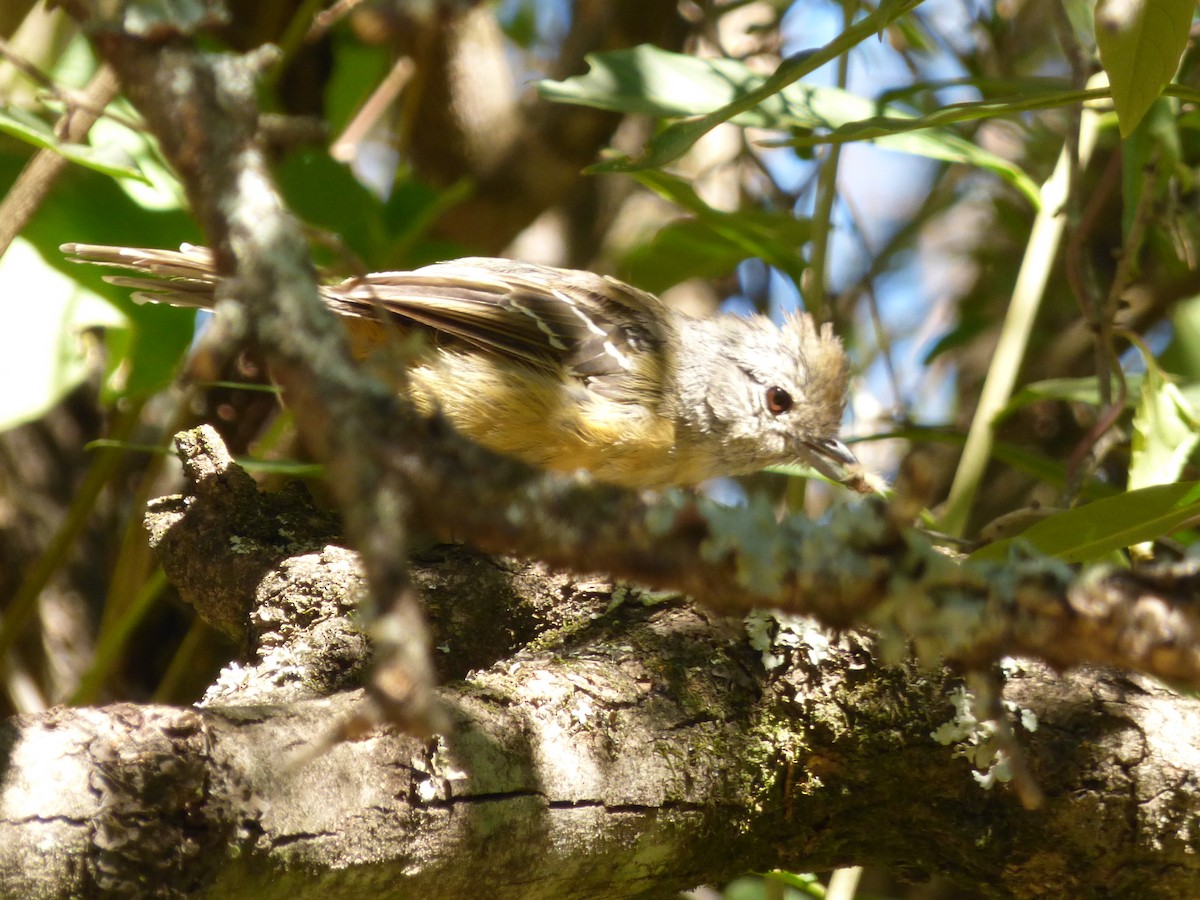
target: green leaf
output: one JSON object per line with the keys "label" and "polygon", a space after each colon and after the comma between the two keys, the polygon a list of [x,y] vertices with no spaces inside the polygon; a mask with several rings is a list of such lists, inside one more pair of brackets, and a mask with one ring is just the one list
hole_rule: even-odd
{"label": "green leaf", "polygon": [[[560,81],[542,81],[538,83],[540,94],[553,101],[662,118],[701,115],[761,87],[765,78],[738,61],[727,59],[707,59],[666,51],[650,45],[588,55],[589,72]],[[767,97],[760,103],[736,115],[732,120],[736,124],[763,127],[780,127],[787,119],[792,92],[800,91],[802,96],[813,88],[798,84],[782,94]]]}
{"label": "green leaf", "polygon": [[[1046,400],[1083,403],[1098,407],[1101,403],[1098,382],[1095,376],[1049,379],[1024,385],[995,416],[994,423],[999,423],[1021,409],[1035,402]],[[1141,386],[1141,375],[1129,375],[1127,379],[1127,389],[1132,396]],[[1131,405],[1133,400],[1126,401]]]}
{"label": "green leaf", "polygon": [[1094,11],[1096,0],[1063,0],[1063,5],[1077,39],[1087,48],[1095,48],[1095,34]]}
{"label": "green leaf", "polygon": [[[1029,452],[1011,444],[995,442],[991,455],[998,461],[1045,483],[1062,488],[1066,483],[1065,465],[1060,461]],[[861,438],[855,443],[876,440],[903,440],[912,443],[934,443],[961,446],[965,443],[965,434],[950,429],[915,425],[905,427]],[[1083,484],[1081,494],[1085,499],[1094,500],[1118,494],[1117,488],[1094,479]]]}
{"label": "green leaf", "polygon": [[1132,447],[1128,484],[1131,490],[1175,481],[1199,439],[1197,414],[1175,385],[1166,380],[1156,366],[1150,366],[1141,388],[1139,401],[1134,413]]}
{"label": "green leaf", "polygon": [[[736,124],[774,130],[813,132],[782,143],[800,147],[840,140],[869,140],[884,148],[936,159],[979,166],[1012,183],[1036,205],[1039,189],[1021,169],[945,129],[932,128],[937,122],[917,118],[895,103],[884,105],[841,89],[800,83],[791,84],[776,93],[761,94],[767,79],[736,60],[703,59],[645,46],[588,56],[589,72],[560,82],[541,81],[539,88],[548,99],[609,110],[665,118],[703,115],[715,107],[727,109],[744,96],[762,96],[761,102],[741,110],[730,119]],[[944,119],[949,122],[1002,114],[1016,114],[1030,108],[1044,108],[1023,95],[1022,99],[978,110],[962,109]],[[1047,91],[1041,99],[1047,107],[1076,102],[1083,92]],[[594,166],[592,171],[632,171],[642,169],[619,160]],[[697,129],[708,130],[703,119],[695,120]],[[885,125],[872,118],[886,113]],[[689,131],[682,136],[685,141],[693,139]]]}
{"label": "green leaf", "polygon": [[24,110],[13,108],[0,109],[0,131],[40,149],[48,149],[79,165],[116,178],[128,178],[147,183],[148,179],[131,159],[121,150],[108,145],[98,147],[61,141],[47,123]]}
{"label": "green leaf", "polygon": [[[1157,165],[1162,173],[1173,173],[1180,161],[1181,149],[1178,123],[1176,118],[1178,103],[1161,96],[1152,102],[1145,115],[1123,144],[1120,158],[1122,190],[1122,236],[1128,240],[1141,200],[1142,189],[1147,183],[1146,173],[1149,166]],[[1157,192],[1152,201],[1161,199],[1168,191],[1167,178],[1157,179]]]}
{"label": "green leaf", "polygon": [[1015,542],[1027,543],[1038,551],[1070,563],[1093,560],[1113,551],[1169,534],[1191,519],[1200,516],[1200,482],[1186,482],[1142,488],[1068,510],[1045,519],[1014,538],[987,545],[969,556],[972,561],[999,561],[1005,559]]}
{"label": "green leaf", "polygon": [[[810,222],[788,213],[763,210],[747,210],[734,213],[717,210],[706,203],[685,179],[650,169],[634,176],[646,186],[694,215],[695,219],[673,223],[662,230],[639,262],[637,256],[631,261],[642,265],[634,280],[648,290],[660,291],[685,278],[705,275],[712,277],[727,274],[746,258],[759,258],[798,281],[805,264],[800,250],[811,237]],[[657,255],[675,249],[675,257]]]}
{"label": "green leaf", "polygon": [[796,889],[810,896],[825,896],[820,880],[816,875],[808,873],[792,873],[779,870],[767,871],[759,874],[763,879],[785,885]]}
{"label": "green leaf", "polygon": [[665,166],[681,156],[708,131],[767,100],[801,78],[849,51],[865,40],[878,34],[892,21],[920,4],[921,0],[882,0],[877,7],[822,47],[797,53],[784,59],[773,74],[748,91],[740,92],[728,103],[693,120],[679,122],[670,126],[649,142],[639,159],[615,159],[591,169],[598,172],[630,172]]}
{"label": "green leaf", "polygon": [[71,279],[49,267],[29,243],[19,237],[0,261],[0,292],[5,298],[0,331],[0,429],[7,429],[40,416],[80,383],[89,372],[88,330],[96,327],[127,328],[126,320],[110,305],[80,289]]}
{"label": "green leaf", "polygon": [[[120,180],[80,167],[70,167],[21,234],[39,251],[45,264],[82,289],[78,300],[90,309],[114,308],[117,314],[112,321],[121,325],[105,329],[107,369],[101,398],[106,402],[118,396],[136,396],[160,389],[172,381],[181,355],[193,337],[194,312],[151,304],[138,305],[131,300],[129,290],[103,283],[101,268],[67,263],[58,249],[65,236],[81,242],[138,246],[177,246],[180,240],[198,240],[195,222],[183,211],[163,206],[169,195],[137,181]],[[13,270],[0,279],[0,297],[39,296],[23,280],[25,275]],[[25,160],[0,152],[0,185],[10,183]],[[71,341],[71,323],[64,321],[61,342]],[[140,204],[140,199],[153,203],[148,207]]]}
{"label": "green leaf", "polygon": [[195,311],[155,304],[135,305],[129,318],[133,328],[133,336],[125,356],[120,358],[128,376],[111,380],[105,395],[109,399],[118,396],[142,396],[162,390],[174,380],[180,361],[195,335]]}
{"label": "green leaf", "polygon": [[[844,96],[838,103],[839,114],[826,122],[833,130],[799,135],[784,141],[765,141],[764,146],[789,146],[802,149],[824,144],[837,144],[868,140],[889,149],[951,162],[970,164],[995,173],[1018,189],[1036,206],[1041,205],[1038,186],[1017,166],[988,152],[944,127],[954,124],[1022,114],[1026,112],[1070,106],[1107,96],[1105,89],[1071,90],[1027,88],[1020,95],[948,105],[926,115],[916,116],[897,106],[889,105],[882,108],[866,99],[841,91]],[[823,88],[822,93],[831,93],[839,89]]]}
{"label": "green leaf", "polygon": [[384,44],[365,43],[347,30],[335,29],[330,34],[330,46],[333,57],[325,85],[323,116],[329,123],[331,134],[340,134],[384,80],[395,62],[391,49]]}
{"label": "green leaf", "polygon": [[925,354],[922,363],[928,366],[942,355],[950,351],[967,346],[994,325],[994,317],[987,317],[965,305],[959,314],[959,319],[956,325],[942,335]]}
{"label": "green leaf", "polygon": [[[307,149],[289,155],[275,170],[277,180],[291,210],[308,224],[321,228],[334,235],[371,270],[376,270],[383,252],[390,242],[387,226],[383,223],[383,203],[354,177],[348,166],[335,160],[322,149]],[[320,258],[319,263],[341,262],[334,253],[330,258]],[[331,197],[339,198],[338,202],[330,202]]]}
{"label": "green leaf", "polygon": [[716,234],[704,224],[693,218],[669,223],[658,231],[650,242],[637,244],[621,262],[621,275],[622,279],[656,294],[691,278],[715,279],[726,275],[746,258],[742,250]]}
{"label": "green leaf", "polygon": [[[1099,407],[1101,403],[1097,380],[1095,376],[1049,379],[1029,384],[1020,389],[995,417],[994,423],[999,423],[1026,406],[1041,400],[1053,400],[1083,403]],[[1176,386],[1185,402],[1193,408],[1200,406],[1200,382],[1192,381]],[[1127,394],[1126,405],[1132,409],[1143,386],[1143,376],[1139,374],[1126,375]]]}
{"label": "green leaf", "polygon": [[1174,75],[1188,40],[1195,4],[1194,0],[1098,0],[1095,12],[1095,31],[1102,64],[1108,76],[1122,136],[1127,138]]}

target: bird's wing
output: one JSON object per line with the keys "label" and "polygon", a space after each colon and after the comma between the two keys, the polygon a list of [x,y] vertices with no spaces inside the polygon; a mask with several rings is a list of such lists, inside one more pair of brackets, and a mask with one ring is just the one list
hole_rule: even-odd
{"label": "bird's wing", "polygon": [[467,259],[430,266],[413,272],[379,273],[347,281],[329,291],[338,298],[330,301],[341,312],[361,316],[395,315],[489,352],[537,367],[564,369],[598,393],[611,395],[640,374],[651,377],[646,367],[658,365],[670,314],[657,298],[611,279],[584,272],[489,259]]}

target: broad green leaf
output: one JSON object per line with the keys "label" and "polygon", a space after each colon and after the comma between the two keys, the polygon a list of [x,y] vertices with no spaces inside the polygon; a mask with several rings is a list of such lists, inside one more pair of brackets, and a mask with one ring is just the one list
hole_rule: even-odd
{"label": "broad green leaf", "polygon": [[922,362],[928,365],[947,352],[965,347],[995,325],[994,316],[988,317],[980,314],[980,311],[971,309],[968,305],[961,310],[957,324],[941,336],[924,355]]}
{"label": "broad green leaf", "polygon": [[[543,81],[539,86],[543,95],[553,100],[609,110],[667,118],[703,115],[714,108],[727,108],[741,97],[760,94],[767,79],[736,60],[698,58],[646,46],[588,56],[589,72],[560,82]],[[1013,184],[1036,204],[1038,188],[1018,166],[987,152],[947,130],[934,128],[894,103],[884,105],[841,89],[797,82],[763,97],[760,103],[742,110],[730,120],[736,124],[774,130],[817,132],[785,143],[792,145],[808,145],[831,141],[828,134],[886,113],[890,125],[845,135],[844,140],[870,140],[884,148],[951,162],[972,164],[993,172]],[[1065,92],[1055,91],[1045,102],[1052,107],[1068,102]],[[621,170],[623,165],[600,164],[594,171]],[[955,122],[974,117],[964,111]]]}
{"label": "broad green leaf", "polygon": [[[892,105],[882,107],[856,95],[840,92],[846,95],[839,103],[841,124],[831,130],[798,135],[782,141],[764,141],[764,146],[787,146],[801,148],[868,140],[889,149],[946,161],[966,163],[992,171],[1019,189],[1036,206],[1041,204],[1037,186],[1019,167],[990,153],[945,128],[952,124],[1008,116],[1015,116],[1032,111],[1064,107],[1107,96],[1106,90],[1070,90],[1025,88],[1020,95],[948,105],[934,112],[918,116]],[[822,92],[834,92],[835,88],[822,88]]]}
{"label": "broad green leaf", "polygon": [[1195,410],[1175,385],[1166,380],[1156,366],[1150,366],[1141,387],[1139,400],[1134,414],[1131,458],[1128,485],[1131,490],[1175,481],[1200,438]]}
{"label": "broad green leaf", "polygon": [[1072,563],[1094,560],[1110,552],[1169,534],[1200,514],[1200,481],[1155,486],[1127,492],[1068,510],[1043,520],[1015,538],[990,544],[972,553],[969,558],[974,561],[998,561],[1006,558],[1015,541],[1025,543],[1042,553]]}
{"label": "broad green leaf", "polygon": [[156,304],[135,305],[130,319],[133,329],[132,338],[125,353],[121,358],[123,370],[107,383],[106,399],[116,396],[142,396],[164,389],[174,380],[181,360],[195,335],[196,311]]}
{"label": "broad green leaf", "polygon": [[967,101],[947,105],[933,112],[918,116],[897,107],[880,109],[870,101],[843,91],[848,96],[844,102],[852,104],[859,115],[828,134],[799,137],[788,141],[785,145],[803,147],[885,137],[909,131],[938,127],[1005,116],[1015,116],[1028,112],[1064,107],[1107,97],[1109,93],[1102,89],[1068,90],[1048,87],[1036,88],[1025,86],[1020,94],[978,101]]}
{"label": "broad green leaf", "polygon": [[[104,283],[102,269],[66,263],[58,249],[65,237],[82,242],[142,246],[177,246],[181,240],[198,240],[195,222],[182,210],[141,206],[125,189],[134,184],[144,195],[150,191],[144,183],[116,179],[78,166],[65,169],[56,190],[50,194],[21,234],[39,251],[46,266],[56,269],[84,291],[79,300],[89,309],[115,308],[124,327],[108,327],[105,332],[107,367],[102,396],[106,402],[117,396],[140,395],[163,388],[173,379],[181,355],[193,337],[194,314],[190,311],[151,304],[135,305],[128,291]],[[7,298],[38,296],[37,290],[18,285],[15,279],[20,273],[8,273],[0,284],[0,309]],[[23,160],[0,152],[0,183],[7,183]]]}
{"label": "broad green leaf", "polygon": [[[128,158],[143,177],[139,179],[122,179],[114,183],[141,209],[167,212],[182,211],[188,208],[185,192],[176,174],[162,157],[156,140],[150,134],[127,127],[123,122],[103,116],[94,123],[89,134],[89,139],[94,146],[103,147],[114,154],[119,153]],[[117,98],[108,108],[130,120],[137,121],[140,115],[125,98]]]}
{"label": "broad green leaf", "polygon": [[922,0],[882,0],[876,8],[850,26],[823,47],[798,53],[784,59],[774,73],[748,92],[740,92],[732,101],[693,120],[682,121],[669,126],[650,141],[638,159],[615,159],[591,168],[599,172],[629,172],[665,166],[681,156],[708,131],[750,109],[827,63],[848,52],[863,41],[878,34],[892,21],[918,6]]}
{"label": "broad green leaf", "polygon": [[[637,245],[622,261],[622,275],[625,280],[653,293],[659,293],[690,278],[714,279],[730,275],[749,255],[741,242],[730,239],[707,223],[695,218],[677,220],[662,227],[648,243]],[[771,225],[773,220],[781,226],[774,238],[778,244],[790,239],[795,245],[794,264],[803,262],[799,256],[800,248],[810,235],[807,220],[785,220],[783,214],[760,211],[751,211],[760,225]]]}
{"label": "broad green leaf", "polygon": [[325,82],[323,116],[328,122],[332,134],[340,134],[384,80],[395,62],[390,49],[386,45],[365,43],[347,32],[335,28],[330,34],[330,47],[334,57]]}
{"label": "broad green leaf", "polygon": [[1065,11],[1078,40],[1087,48],[1093,48],[1095,44],[1095,33],[1094,10],[1096,0],[1062,0]]}
{"label": "broad green leaf", "polygon": [[[277,180],[291,210],[308,224],[338,236],[338,240],[364,263],[369,270],[376,270],[382,253],[390,242],[387,228],[383,222],[383,202],[354,177],[348,166],[335,160],[322,149],[307,149],[290,155],[274,170]],[[331,196],[339,198],[338,202],[330,203]],[[320,264],[329,260],[319,259]]]}
{"label": "broad green leaf", "polygon": [[[464,255],[462,247],[431,239],[426,232],[440,214],[462,200],[471,188],[466,183],[439,190],[403,177],[391,185],[389,199],[385,202],[354,176],[352,169],[318,148],[290,154],[274,171],[290,209],[305,221],[337,239],[313,241],[314,257],[318,265],[349,275],[358,265],[368,271],[385,271]],[[340,198],[338,203],[329,203],[331,195]]]}
{"label": "broad green leaf", "polygon": [[[709,255],[706,268],[719,267],[713,274],[725,274],[746,258],[760,258],[797,281],[805,265],[799,249],[810,239],[810,223],[791,214],[757,210],[732,213],[715,209],[705,202],[688,182],[681,178],[658,171],[649,170],[637,173],[635,177],[652,190],[693,214],[695,218],[684,231],[682,222],[674,234],[668,232],[665,241],[690,236],[702,243]],[[660,290],[669,285],[660,283],[662,278],[652,278],[648,281],[638,281],[649,290]]]}
{"label": "broad green leaf", "polygon": [[[1052,486],[1060,488],[1065,487],[1067,481],[1065,464],[1061,461],[1027,451],[1015,445],[997,442],[992,447],[992,457],[1002,463]],[[1083,487],[1080,494],[1086,499],[1096,499],[1117,494],[1117,489],[1103,482],[1091,479]]]}
{"label": "broad green leaf", "polygon": [[0,131],[40,149],[47,149],[55,152],[72,162],[115,178],[128,178],[147,183],[147,178],[130,158],[118,149],[105,145],[98,147],[61,141],[54,133],[48,124],[23,109],[6,108],[0,110]]}
{"label": "broad green leaf", "polygon": [[0,261],[0,401],[0,429],[7,429],[40,416],[80,383],[89,372],[88,330],[96,327],[127,328],[126,320],[110,305],[80,289],[73,280],[48,266],[30,243],[18,238]]}
{"label": "broad green leaf", "polygon": [[816,875],[807,873],[791,873],[780,870],[772,870],[759,874],[762,878],[794,888],[810,896],[824,896],[820,879]]}
{"label": "broad green leaf", "polygon": [[[702,115],[719,106],[724,106],[761,87],[766,78],[735,59],[707,59],[666,51],[650,45],[641,45],[632,48],[588,55],[589,72],[562,81],[539,81],[539,92],[550,100],[608,110],[666,118]],[[765,128],[812,127],[825,123],[824,115],[837,112],[832,102],[826,109],[822,101],[832,95],[810,85],[798,84],[770,96],[731,118],[735,124]]]}
{"label": "broad green leaf", "polygon": [[1095,11],[1095,33],[1102,64],[1108,76],[1122,136],[1127,138],[1174,75],[1188,40],[1193,14],[1196,7],[1195,0],[1098,0]]}

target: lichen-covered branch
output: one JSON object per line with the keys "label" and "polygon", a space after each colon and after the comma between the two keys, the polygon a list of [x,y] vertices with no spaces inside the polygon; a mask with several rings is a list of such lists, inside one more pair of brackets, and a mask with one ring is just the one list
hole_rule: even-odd
{"label": "lichen-covered branch", "polygon": [[715,611],[734,615],[765,607],[814,616],[833,626],[870,625],[879,630],[896,659],[912,646],[923,660],[948,660],[972,669],[985,669],[1006,656],[1029,656],[1061,669],[1088,664],[1113,665],[1200,689],[1200,567],[1194,561],[1133,571],[1097,568],[1082,573],[1046,557],[1020,557],[999,564],[973,565],[948,557],[917,531],[899,526],[881,500],[836,508],[824,522],[793,514],[780,522],[772,505],[752,499],[748,507],[733,509],[679,491],[648,498],[569,479],[517,475],[499,465],[486,472],[471,467],[471,479],[456,479],[447,455],[415,458],[395,449],[390,461],[402,475],[419,520],[428,528],[490,552],[526,555],[576,570],[598,570],[658,587],[683,591]]}
{"label": "lichen-covered branch", "polygon": [[[453,467],[455,435],[446,434],[445,455],[393,451],[389,462],[402,474],[421,526],[490,551],[532,556],[576,571],[595,571],[685,593],[717,613],[742,615],[761,607],[814,616],[831,626],[871,625],[879,631],[890,658],[901,659],[911,646],[929,664],[948,661],[967,669],[984,670],[1007,656],[1028,656],[1060,669],[1104,663],[1200,688],[1199,607],[1194,601],[1200,581],[1196,565],[1188,563],[1146,571],[1097,570],[1081,574],[1052,560],[1029,558],[984,567],[964,564],[941,553],[918,533],[894,526],[880,503],[869,502],[835,511],[830,521],[814,522],[796,515],[780,521],[767,503],[731,509],[682,492],[646,497],[577,480],[530,474],[522,466],[501,462],[464,480],[438,468]],[[232,464],[211,428],[180,436],[189,463],[225,472]],[[438,434],[426,435],[437,448]]]}
{"label": "lichen-covered branch", "polygon": [[[1009,672],[1007,695],[1016,715],[1037,730],[1020,732],[1047,800],[1038,812],[1025,811],[1002,785],[981,789],[963,755],[985,760],[987,736],[953,711],[943,678],[876,664],[869,644],[799,625],[772,643],[775,667],[767,673],[738,626],[677,603],[648,607],[633,603],[578,627],[543,650],[524,649],[439,691],[454,725],[447,737],[430,742],[379,729],[312,755],[307,748],[353,716],[364,698],[357,690],[302,701],[228,695],[198,710],[122,705],[15,718],[0,731],[7,771],[0,789],[0,892],[7,896],[251,896],[296,899],[326,896],[552,898],[663,895],[755,868],[813,869],[854,862],[900,865],[914,876],[935,872],[1007,897],[1193,896],[1200,875],[1195,832],[1200,706],[1146,680],[1091,672],[1064,679],[1033,665]],[[933,732],[952,732],[952,746],[931,739]]]}
{"label": "lichen-covered branch", "polygon": [[[197,711],[127,705],[17,718],[0,736],[9,763],[0,793],[0,893],[59,897],[104,890],[135,896],[168,885],[180,895],[320,896],[369,889],[374,896],[600,897],[669,892],[757,868],[823,868],[854,861],[927,869],[1013,896],[1042,896],[1047,887],[1084,897],[1153,883],[1156,896],[1188,896],[1200,879],[1193,833],[1200,705],[1139,677],[1085,671],[1063,678],[1033,664],[1008,669],[1005,696],[1045,803],[1030,813],[1002,786],[1000,749],[939,674],[880,664],[876,647],[849,633],[839,637],[800,621],[758,622],[750,641],[739,619],[715,618],[686,601],[614,604],[612,583],[560,576],[540,599],[529,587],[546,579],[451,551],[428,555],[419,577],[433,599],[435,636],[453,681],[439,692],[453,728],[432,743],[378,729],[333,742],[361,707],[363,694],[339,689],[362,668],[366,647],[352,610],[359,575],[352,556],[329,541],[329,521],[311,510],[300,491],[265,496],[233,466],[211,430],[181,436],[191,493],[157,502],[148,517],[161,560],[202,615],[230,621],[230,610],[244,610],[248,663],[229,668]],[[241,590],[254,595],[228,604],[219,595]],[[180,563],[200,551],[206,565]]]}

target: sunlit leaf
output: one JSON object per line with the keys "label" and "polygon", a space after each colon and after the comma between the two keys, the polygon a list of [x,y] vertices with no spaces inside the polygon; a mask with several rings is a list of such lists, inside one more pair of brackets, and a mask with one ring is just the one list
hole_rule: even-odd
{"label": "sunlit leaf", "polygon": [[1179,127],[1176,116],[1178,103],[1165,97],[1159,97],[1152,103],[1139,123],[1125,141],[1120,154],[1122,196],[1122,235],[1127,241],[1143,203],[1141,196],[1144,187],[1151,184],[1155,190],[1155,196],[1146,200],[1151,203],[1161,200],[1169,190],[1167,178],[1147,179],[1146,174],[1151,166],[1156,166],[1161,173],[1177,172],[1181,159],[1181,149]]}
{"label": "sunlit leaf", "polygon": [[1188,40],[1193,14],[1196,8],[1195,0],[1098,0],[1095,11],[1095,33],[1102,64],[1108,76],[1122,136],[1127,138],[1174,75]]}
{"label": "sunlit leaf", "polygon": [[89,328],[102,327],[121,329],[128,327],[125,319],[113,307],[81,289],[66,276],[48,266],[31,245],[19,238],[0,260],[0,282],[9,287],[9,293],[1,307],[3,320],[0,324],[0,429],[6,429],[40,416],[80,383],[89,372]]}
{"label": "sunlit leaf", "polygon": [[[896,104],[882,104],[842,89],[795,82],[776,92],[763,92],[768,79],[738,61],[726,59],[702,59],[645,45],[624,50],[588,55],[589,72],[559,82],[543,81],[538,86],[543,95],[550,99],[614,111],[668,118],[703,116],[715,109],[726,109],[746,96],[762,97],[758,103],[745,107],[729,119],[738,125],[805,133],[786,142],[790,144],[816,144],[830,141],[829,134],[884,114],[892,117],[890,125],[864,130],[848,140],[869,140],[888,149],[948,161],[975,165],[993,172],[1016,186],[1035,204],[1038,196],[1037,187],[1019,167],[944,129],[933,128]],[[674,131],[675,138],[683,142],[681,153],[697,138],[689,132]],[[704,119],[678,126],[703,131],[711,127]],[[1066,102],[1057,91],[1045,104],[1055,106]],[[620,170],[623,164],[601,164],[595,171]],[[978,116],[960,112],[959,121]],[[641,170],[644,159],[631,169]],[[1021,104],[1033,102],[1022,97]]]}
{"label": "sunlit leaf", "polygon": [[1151,366],[1142,384],[1133,419],[1133,433],[1128,485],[1131,490],[1175,481],[1200,438],[1195,410],[1175,385],[1166,380],[1156,367]]}
{"label": "sunlit leaf", "polygon": [[1014,538],[987,545],[971,554],[970,560],[1004,560],[1015,542],[1027,543],[1040,552],[1071,563],[1095,560],[1110,552],[1169,534],[1190,520],[1200,516],[1200,481],[1155,486],[1127,492],[1068,510],[1045,519]]}
{"label": "sunlit leaf", "polygon": [[0,131],[40,149],[49,149],[77,164],[113,177],[134,179],[148,184],[148,179],[125,153],[109,145],[99,147],[62,141],[54,133],[48,124],[26,111],[13,108],[0,109]]}
{"label": "sunlit leaf", "polygon": [[[1097,379],[1094,375],[1085,377],[1049,379],[1024,385],[997,414],[994,421],[999,423],[1021,409],[1039,401],[1054,400],[1066,402],[1083,403],[1098,407],[1101,403],[1100,393]],[[1129,375],[1127,379],[1127,390],[1130,395],[1127,399],[1127,404],[1132,406],[1141,382],[1141,375]]]}

